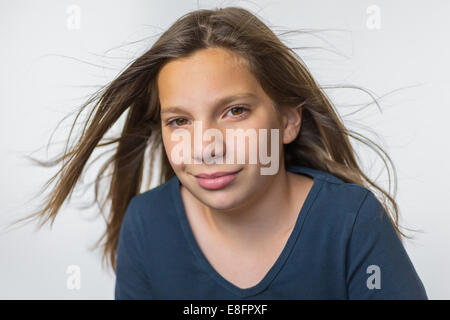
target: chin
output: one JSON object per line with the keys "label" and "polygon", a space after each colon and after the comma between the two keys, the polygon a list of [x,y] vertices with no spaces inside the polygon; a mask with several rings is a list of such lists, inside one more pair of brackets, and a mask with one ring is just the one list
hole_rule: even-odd
{"label": "chin", "polygon": [[205,195],[203,192],[200,196],[205,204],[209,207],[216,210],[231,210],[235,208],[240,204],[240,200],[234,192],[216,192],[212,195]]}

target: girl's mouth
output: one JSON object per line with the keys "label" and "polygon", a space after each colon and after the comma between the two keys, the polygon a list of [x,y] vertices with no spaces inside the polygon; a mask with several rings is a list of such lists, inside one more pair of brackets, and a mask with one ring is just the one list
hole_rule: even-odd
{"label": "girl's mouth", "polygon": [[233,181],[242,169],[241,169],[237,171],[229,174],[222,175],[218,177],[214,177],[210,178],[195,176],[195,177],[197,181],[200,186],[206,189],[213,190],[219,189],[224,187]]}

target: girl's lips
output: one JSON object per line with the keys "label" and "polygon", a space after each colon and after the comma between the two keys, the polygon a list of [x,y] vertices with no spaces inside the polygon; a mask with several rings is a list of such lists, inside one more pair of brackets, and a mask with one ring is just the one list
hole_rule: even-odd
{"label": "girl's lips", "polygon": [[222,188],[232,182],[239,173],[241,170],[234,172],[236,173],[220,176],[221,177],[211,178],[195,177],[197,181],[200,186],[206,189],[214,190]]}

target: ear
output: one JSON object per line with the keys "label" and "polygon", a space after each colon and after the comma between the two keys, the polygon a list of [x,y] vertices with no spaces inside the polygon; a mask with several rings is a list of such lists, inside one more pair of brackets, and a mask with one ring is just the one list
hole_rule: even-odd
{"label": "ear", "polygon": [[283,137],[283,144],[287,144],[295,140],[296,136],[297,137],[301,127],[302,112],[302,108],[284,107],[282,111],[282,121],[283,129],[282,133]]}

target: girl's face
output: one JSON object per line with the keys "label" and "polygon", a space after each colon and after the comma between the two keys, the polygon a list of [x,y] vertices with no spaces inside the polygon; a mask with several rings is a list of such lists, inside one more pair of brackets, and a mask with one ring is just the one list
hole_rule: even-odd
{"label": "girl's face", "polygon": [[[163,144],[168,158],[175,173],[185,188],[200,201],[211,208],[218,210],[229,210],[244,207],[252,199],[257,200],[276,178],[280,171],[278,163],[283,171],[282,143],[288,143],[296,136],[283,133],[284,121],[279,117],[271,100],[265,93],[257,80],[237,56],[223,49],[209,48],[197,52],[188,58],[177,59],[165,64],[158,74],[157,83],[161,109],[161,122]],[[244,136],[245,145],[239,144],[237,138],[233,138],[234,146],[228,141],[226,129],[230,132],[237,133],[236,129],[241,129],[245,132],[255,131],[256,139],[252,142],[248,135]],[[196,175],[238,171],[238,173],[217,179],[196,178]],[[223,158],[222,164],[204,162],[209,147],[209,155]],[[265,147],[264,154],[273,163],[260,163],[260,149]],[[214,138],[207,140],[203,135],[212,128],[216,129]],[[261,168],[275,168],[274,174],[261,175]],[[190,135],[176,138],[176,129],[185,129],[184,133]],[[274,134],[270,129],[279,129],[278,135],[271,138]],[[265,135],[261,138],[259,129],[266,129]],[[256,151],[257,161],[249,161]],[[256,150],[248,144],[256,142]],[[234,151],[234,158],[230,161],[228,157]],[[246,161],[238,161],[239,153]],[[180,152],[182,145],[187,148]],[[236,97],[223,100],[232,96]]]}

